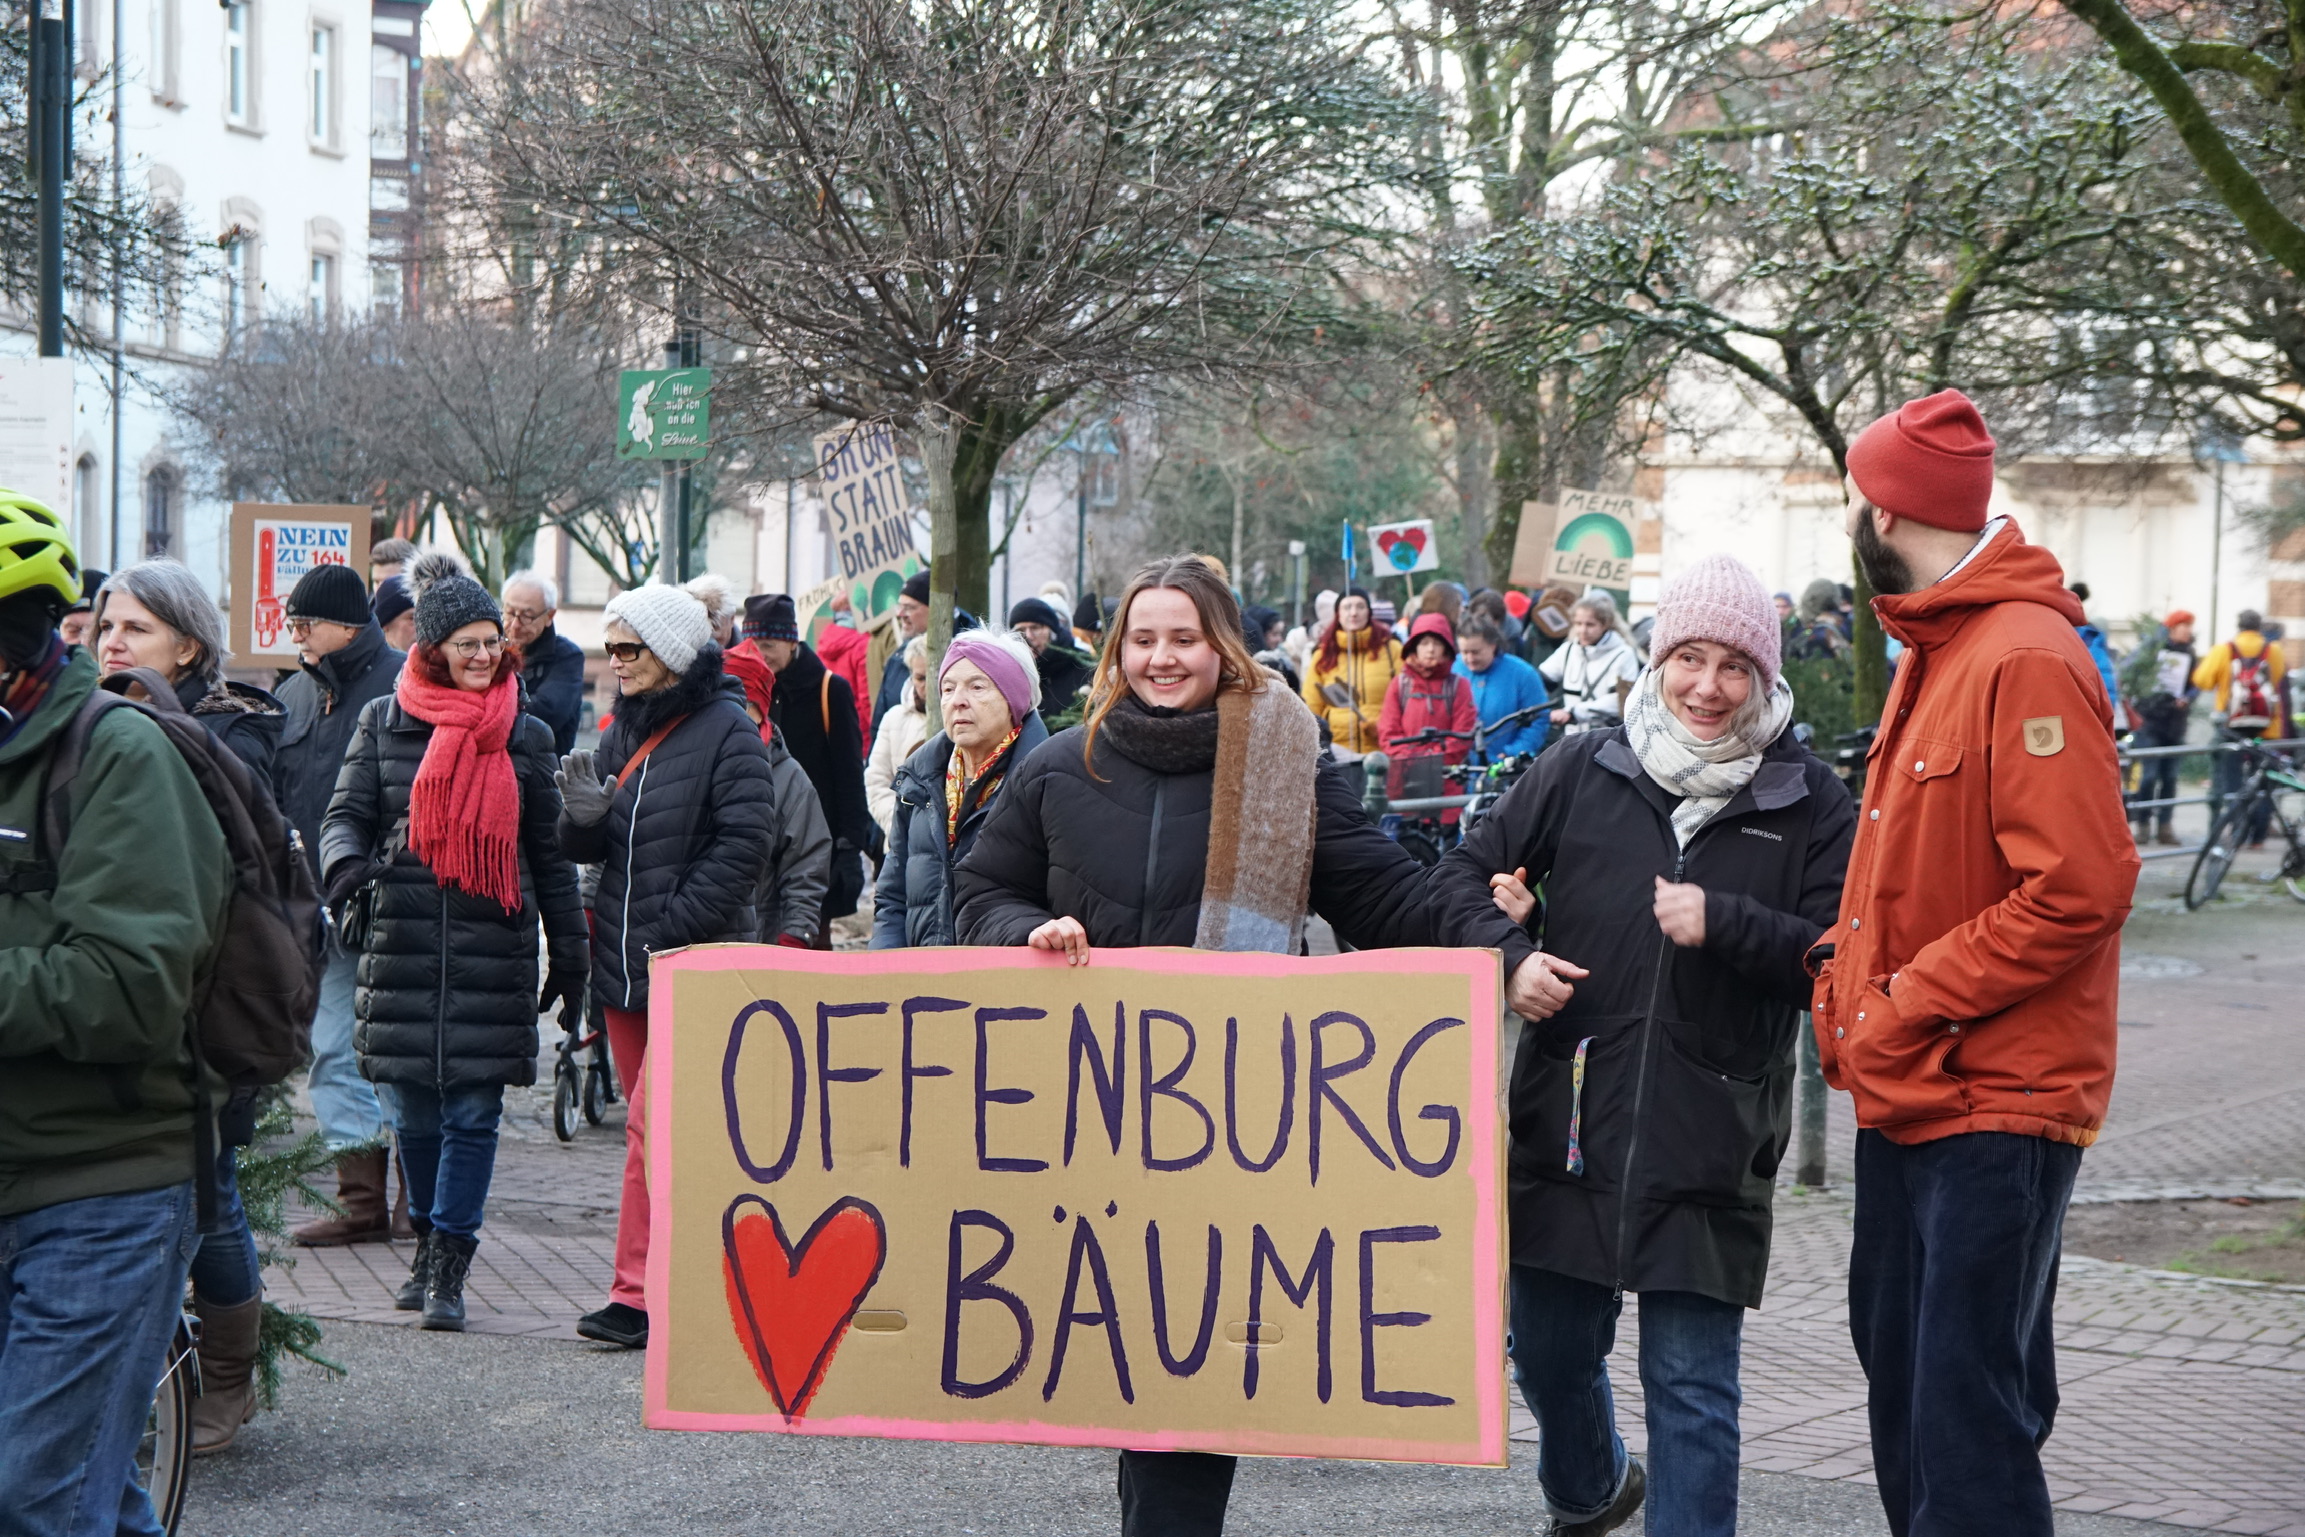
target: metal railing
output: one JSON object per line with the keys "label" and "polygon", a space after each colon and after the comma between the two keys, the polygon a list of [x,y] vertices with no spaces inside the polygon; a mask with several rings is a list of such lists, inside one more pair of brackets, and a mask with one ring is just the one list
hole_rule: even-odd
{"label": "metal railing", "polygon": [[[2132,764],[2150,760],[2199,756],[2213,758],[2238,752],[2244,744],[2241,739],[2228,738],[2209,742],[2138,748],[2125,743],[2119,744],[2119,763],[2126,783],[2127,771]],[[2226,796],[2215,790],[2212,776],[2212,788],[2200,794],[2144,799],[2124,797],[2127,815],[2134,821],[2141,813],[2152,813],[2187,805],[2220,805]],[[2185,843],[2166,847],[2140,847],[2137,854],[2142,861],[2197,856],[2202,844]],[[2271,741],[2253,741],[2249,744],[2293,756],[2305,743],[2291,738]]]}

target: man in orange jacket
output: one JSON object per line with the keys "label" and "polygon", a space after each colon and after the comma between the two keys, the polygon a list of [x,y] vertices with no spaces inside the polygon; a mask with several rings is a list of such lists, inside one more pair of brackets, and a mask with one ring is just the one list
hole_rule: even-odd
{"label": "man in orange jacket", "polygon": [[1849,449],[1850,530],[1884,627],[1907,645],[1879,727],[1838,923],[1819,941],[1814,1018],[1827,1079],[1853,1094],[1859,1123],[1850,1325],[1867,1377],[1876,1480],[1896,1537],[2051,1537],[2050,1501],[2038,1457],[2058,1405],[2051,1321],[2062,1222],[2080,1159],[2104,1118],[2114,1072],[2118,943],[2139,866],[2124,819],[2109,702],[2075,627],[2083,618],[2055,559],[2004,518],[1988,518],[1995,447],[1971,401],[1951,390],[1906,405],[1868,427]]}

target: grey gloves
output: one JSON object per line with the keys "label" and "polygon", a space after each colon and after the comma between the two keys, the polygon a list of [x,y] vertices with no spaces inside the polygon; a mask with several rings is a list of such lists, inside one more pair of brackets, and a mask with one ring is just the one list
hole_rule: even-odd
{"label": "grey gloves", "polygon": [[598,773],[593,750],[579,749],[567,754],[555,774],[555,781],[563,798],[565,813],[572,822],[580,826],[593,826],[607,816],[617,787],[613,781],[604,781]]}

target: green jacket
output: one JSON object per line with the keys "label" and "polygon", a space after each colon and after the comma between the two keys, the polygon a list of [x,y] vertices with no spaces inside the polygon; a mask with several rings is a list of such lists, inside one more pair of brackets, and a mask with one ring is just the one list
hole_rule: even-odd
{"label": "green jacket", "polygon": [[[73,787],[70,830],[52,893],[0,892],[0,1217],[94,1196],[169,1186],[192,1178],[195,1146],[187,1023],[196,987],[218,943],[232,876],[224,837],[191,772],[159,728],[133,712],[115,711],[95,730]],[[94,661],[79,649],[24,727],[0,748],[0,877],[33,859],[43,769],[67,724],[98,682]]]}

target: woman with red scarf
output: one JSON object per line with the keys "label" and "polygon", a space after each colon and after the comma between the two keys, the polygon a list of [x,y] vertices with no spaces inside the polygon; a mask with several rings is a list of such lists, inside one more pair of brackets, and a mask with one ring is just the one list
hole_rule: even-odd
{"label": "woman with red scarf", "polygon": [[[423,1328],[463,1330],[463,1287],[474,1257],[493,1167],[504,1086],[536,1081],[537,1014],[558,999],[565,1013],[582,1007],[588,966],[588,941],[574,868],[558,851],[554,743],[547,725],[523,713],[518,650],[505,640],[500,607],[449,555],[427,554],[413,568],[417,640],[393,692],[364,707],[321,832],[320,855],[329,900],[358,956],[355,1043],[362,1075],[373,1081],[399,1139],[420,1249],[397,1306],[422,1312]],[[540,919],[551,960],[539,999],[537,952]]]}

